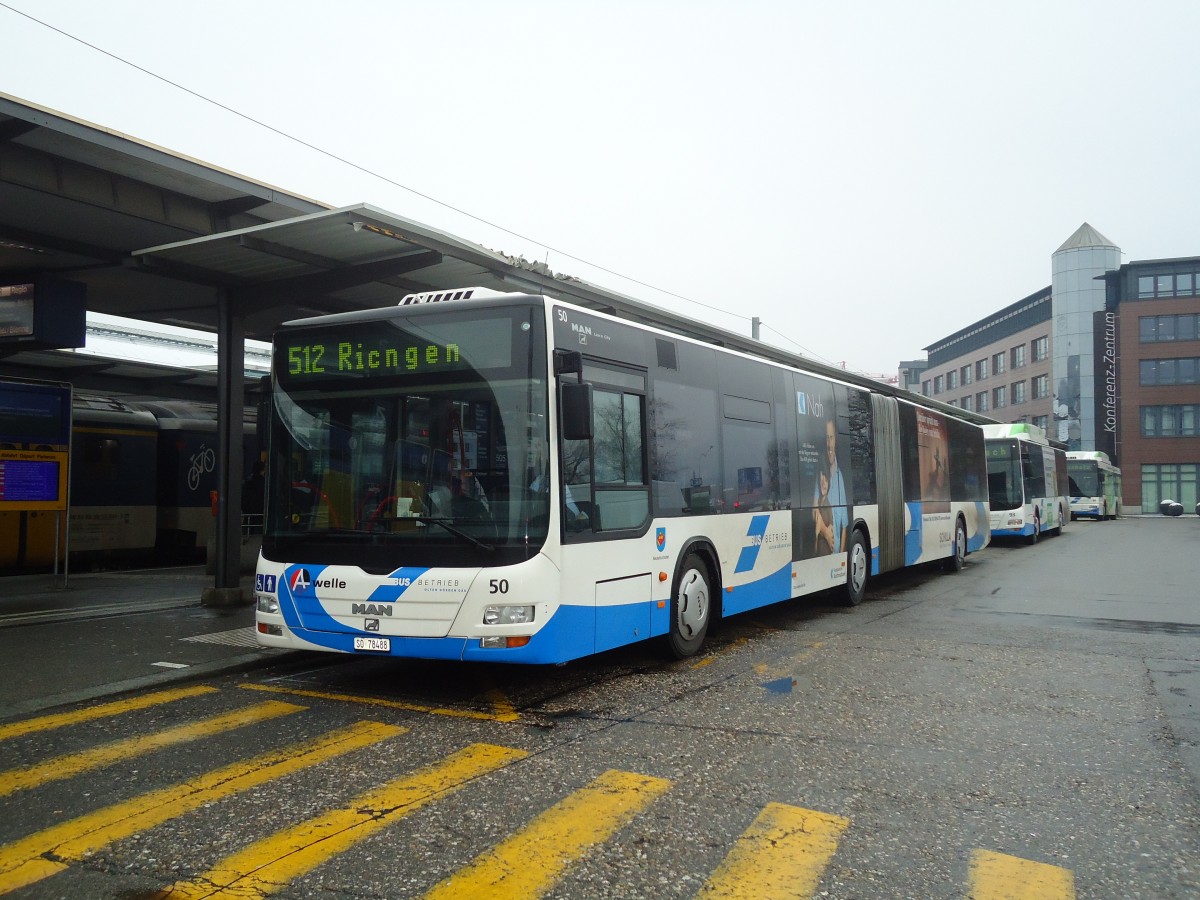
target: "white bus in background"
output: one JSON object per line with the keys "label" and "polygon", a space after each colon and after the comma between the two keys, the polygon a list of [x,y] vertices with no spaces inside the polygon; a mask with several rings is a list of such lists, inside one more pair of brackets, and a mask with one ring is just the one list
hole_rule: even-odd
{"label": "white bus in background", "polygon": [[956,570],[989,540],[983,418],[663,311],[647,324],[647,307],[613,305],[603,312],[544,296],[465,289],[407,297],[399,306],[290,322],[275,333],[265,529],[256,577],[256,631],[260,644],[337,652],[511,663],[559,663],[655,637],[677,658],[697,653],[714,619],[830,589],[856,605],[875,574],[932,561]]}
{"label": "white bus in background", "polygon": [[1029,543],[1035,543],[1044,532],[1060,533],[1069,517],[1068,480],[1066,453],[1060,444],[1050,442],[1042,428],[1023,423],[985,425],[986,448],[992,536],[1021,536]]}
{"label": "white bus in background", "polygon": [[1072,518],[1084,516],[1094,517],[1099,521],[1120,516],[1121,505],[1121,470],[1112,464],[1106,453],[1099,451],[1068,451],[1067,457],[1070,497],[1070,512]]}

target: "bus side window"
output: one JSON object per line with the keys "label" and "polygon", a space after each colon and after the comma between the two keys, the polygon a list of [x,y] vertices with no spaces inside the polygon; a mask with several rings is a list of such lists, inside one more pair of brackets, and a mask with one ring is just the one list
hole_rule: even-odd
{"label": "bus side window", "polygon": [[645,485],[644,397],[638,395],[597,389],[594,393],[595,458],[594,462],[596,517],[592,527],[596,530],[628,529],[642,526],[649,513],[649,492]]}

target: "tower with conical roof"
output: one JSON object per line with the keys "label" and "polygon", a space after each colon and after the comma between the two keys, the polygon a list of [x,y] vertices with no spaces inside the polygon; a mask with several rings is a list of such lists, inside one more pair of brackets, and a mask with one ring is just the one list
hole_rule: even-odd
{"label": "tower with conical roof", "polygon": [[1053,364],[1053,419],[1050,436],[1067,443],[1070,450],[1096,450],[1096,363],[1094,355],[1094,313],[1104,310],[1106,295],[1103,273],[1120,268],[1120,249],[1085,221],[1052,256]]}

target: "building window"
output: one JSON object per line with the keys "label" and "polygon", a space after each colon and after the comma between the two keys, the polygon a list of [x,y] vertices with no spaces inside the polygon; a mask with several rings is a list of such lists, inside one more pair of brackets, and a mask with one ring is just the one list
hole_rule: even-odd
{"label": "building window", "polygon": [[934,377],[934,383],[933,390],[935,395],[941,394],[944,389],[944,376],[939,375]]}
{"label": "building window", "polygon": [[1007,404],[1007,391],[1004,385],[994,388],[993,393],[993,408],[998,409],[1005,407]]}
{"label": "building window", "polygon": [[963,409],[969,411],[973,411],[973,401],[974,399],[971,395],[967,395],[962,398],[961,404]]}
{"label": "building window", "polygon": [[961,367],[960,372],[961,382],[964,387],[971,384],[973,380],[973,368],[970,364]]}
{"label": "building window", "polygon": [[1200,338],[1200,314],[1184,314],[1180,315],[1147,316],[1139,318],[1139,342],[1144,343],[1190,341]]}
{"label": "building window", "polygon": [[979,392],[976,396],[977,411],[982,413],[989,411],[989,394],[985,391],[983,392]]}
{"label": "building window", "polygon": [[1145,406],[1140,407],[1141,433],[1142,437],[1193,437],[1198,435],[1197,422],[1200,417],[1200,405],[1196,404]]}
{"label": "building window", "polygon": [[1049,431],[1049,415],[1040,415],[1032,417],[1032,424],[1037,427],[1048,433]]}
{"label": "building window", "polygon": [[976,372],[977,380],[983,380],[989,377],[989,370],[988,359],[985,358],[976,362]]}
{"label": "building window", "polygon": [[1200,471],[1200,463],[1183,464],[1143,464],[1141,468],[1142,484],[1142,511],[1157,511],[1158,504],[1166,498],[1183,504],[1185,509],[1194,509],[1197,499],[1197,476]]}
{"label": "building window", "polygon": [[1144,275],[1138,278],[1138,298],[1144,298],[1186,296],[1194,295],[1200,284],[1200,275],[1196,273],[1179,273],[1171,274]]}
{"label": "building window", "polygon": [[1011,348],[1011,368],[1016,369],[1026,366],[1026,346],[1022,344]]}
{"label": "building window", "polygon": [[1026,402],[1026,395],[1027,381],[1020,381],[1012,384],[1012,405],[1022,404]]}
{"label": "building window", "polygon": [[1033,399],[1045,399],[1049,397],[1049,375],[1036,376],[1032,379],[1033,395]]}
{"label": "building window", "polygon": [[948,400],[948,405],[952,407],[958,407],[960,402],[956,399]]}
{"label": "building window", "polygon": [[1032,359],[1034,362],[1043,361],[1048,358],[1048,336],[1043,336],[1036,339],[1032,342]]}
{"label": "building window", "polygon": [[922,394],[927,397],[932,396],[932,389],[930,380],[924,380],[922,383]]}
{"label": "building window", "polygon": [[994,375],[1000,375],[1006,372],[1006,355],[1003,351],[992,356],[992,370]]}
{"label": "building window", "polygon": [[1187,358],[1145,359],[1140,361],[1139,366],[1140,384],[1144,386],[1167,385],[1188,385],[1197,383],[1200,372],[1200,357]]}
{"label": "building window", "polygon": [[946,386],[948,391],[958,389],[958,374],[957,370],[951,370],[946,375]]}

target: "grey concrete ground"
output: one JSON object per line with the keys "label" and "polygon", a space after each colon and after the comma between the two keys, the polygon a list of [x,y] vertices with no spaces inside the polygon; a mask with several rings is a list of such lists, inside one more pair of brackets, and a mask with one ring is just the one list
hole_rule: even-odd
{"label": "grey concrete ground", "polygon": [[[141,897],[202,872],[246,845],[477,742],[508,747],[528,755],[435,801],[281,887],[277,896],[418,897],[609,768],[667,780],[667,792],[556,880],[548,897],[693,897],[746,828],[770,804],[786,804],[848,821],[814,897],[955,899],[969,896],[972,854],[985,850],[1072,873],[1071,895],[1080,899],[1200,897],[1200,600],[1200,519],[1079,522],[1034,546],[1000,543],[973,557],[958,576],[921,570],[878,580],[862,607],[838,608],[829,597],[808,598],[728,620],[696,659],[670,663],[650,644],[561,667],[535,670],[362,658],[331,666],[317,656],[258,657],[261,669],[246,671],[242,651],[193,648],[184,638],[223,632],[251,617],[247,609],[219,618],[195,605],[106,619],[85,617],[0,629],[0,667],[30,705],[64,696],[59,669],[78,693],[129,684],[155,661],[192,661],[217,691],[162,711],[137,713],[103,727],[106,740],[272,698],[304,707],[281,720],[130,762],[117,777],[77,779],[39,789],[34,802],[12,804],[0,819],[0,845],[33,830],[360,719],[391,723],[407,730],[370,749],[190,813],[164,826],[112,844],[21,894],[30,897]],[[0,768],[90,745],[83,729],[0,743]],[[211,651],[244,670],[226,679]],[[41,672],[42,687],[27,682],[26,666]],[[146,597],[183,595],[161,584]],[[89,662],[79,647],[106,646]],[[123,664],[102,659],[136,652]],[[187,669],[152,677],[187,678]]]}

